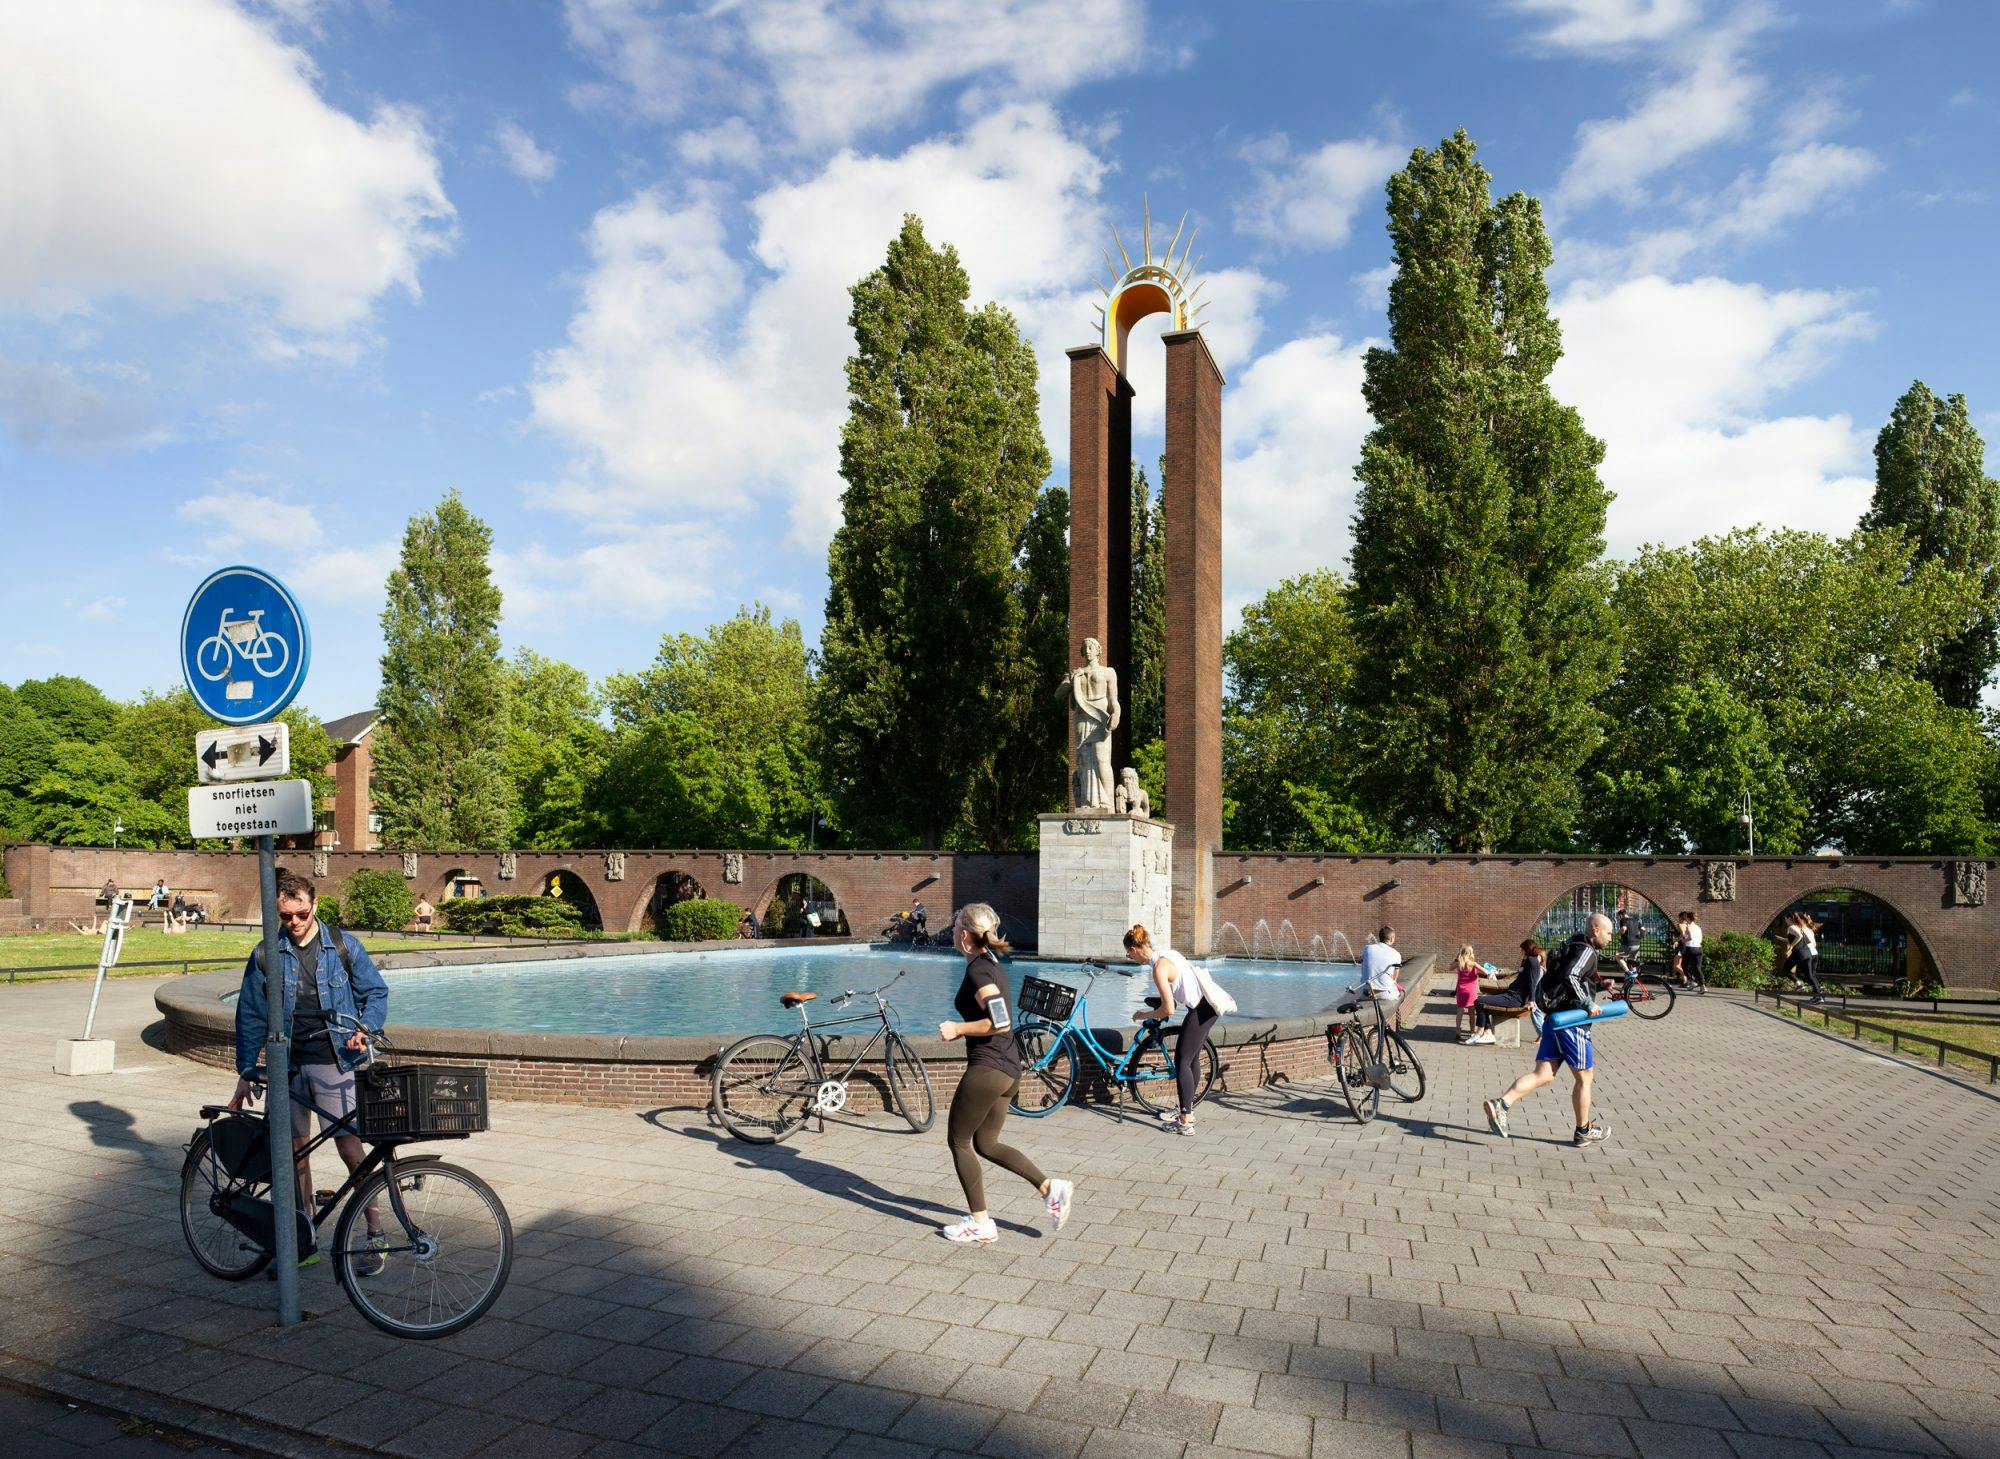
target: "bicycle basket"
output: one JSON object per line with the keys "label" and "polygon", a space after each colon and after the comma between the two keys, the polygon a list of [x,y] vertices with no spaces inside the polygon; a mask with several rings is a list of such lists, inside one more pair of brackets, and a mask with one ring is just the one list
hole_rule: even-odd
{"label": "bicycle basket", "polygon": [[1067,1020],[1074,1008],[1078,994],[1076,989],[1068,985],[1029,976],[1021,984],[1019,1005],[1022,1012],[1057,1023]]}
{"label": "bicycle basket", "polygon": [[209,1128],[211,1150],[218,1165],[234,1181],[252,1184],[269,1184],[271,1171],[267,1121],[260,1117],[235,1114],[214,1121]]}
{"label": "bicycle basket", "polygon": [[445,1065],[375,1066],[360,1075],[363,1138],[376,1139],[388,1137],[425,1138],[468,1135],[488,1129],[488,1106],[486,1070]]}

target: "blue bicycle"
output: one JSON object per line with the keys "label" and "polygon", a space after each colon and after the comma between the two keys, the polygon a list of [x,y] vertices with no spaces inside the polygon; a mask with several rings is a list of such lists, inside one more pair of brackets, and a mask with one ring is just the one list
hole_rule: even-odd
{"label": "blue bicycle", "polygon": [[[1044,1117],[1067,1102],[1075,1083],[1079,1054],[1088,1057],[1106,1080],[1129,1090],[1147,1110],[1159,1113],[1180,1109],[1174,1065],[1159,1018],[1142,1021],[1132,1044],[1122,1052],[1106,1048],[1089,1025],[1087,995],[1097,976],[1108,969],[1086,960],[1087,977],[1082,989],[1033,977],[1023,979],[1018,1006],[1025,1017],[1016,1034],[1024,1062],[1018,1094],[1009,1102],[1012,1113],[1032,1118]],[[1214,1045],[1207,1044],[1201,1058],[1195,1103],[1206,1097],[1220,1070]],[[1134,969],[1117,969],[1121,976],[1134,976]]]}

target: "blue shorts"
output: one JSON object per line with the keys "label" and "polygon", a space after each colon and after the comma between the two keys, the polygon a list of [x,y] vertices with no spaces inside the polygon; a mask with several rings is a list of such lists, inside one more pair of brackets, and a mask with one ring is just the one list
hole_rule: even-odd
{"label": "blue shorts", "polygon": [[1548,1062],[1567,1065],[1576,1070],[1587,1070],[1593,1068],[1593,1048],[1591,1030],[1587,1025],[1558,1029],[1545,1022],[1536,1054],[1536,1062]]}

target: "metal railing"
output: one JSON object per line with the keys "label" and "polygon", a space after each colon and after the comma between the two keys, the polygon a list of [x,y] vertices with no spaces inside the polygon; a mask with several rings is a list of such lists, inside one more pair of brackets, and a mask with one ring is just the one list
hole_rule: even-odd
{"label": "metal railing", "polygon": [[[415,933],[392,932],[378,935],[385,941],[426,936],[455,938],[453,945],[437,951],[506,947],[548,947],[577,945],[580,939],[572,938],[478,936],[465,934]],[[229,955],[120,962],[115,976],[122,976],[132,970],[178,968],[184,977],[195,967],[240,966],[250,954],[246,950]],[[97,964],[92,962],[5,968],[7,986],[13,986],[21,976],[33,981],[56,980],[65,975],[79,977],[95,975]],[[379,955],[390,956],[409,949],[391,948]],[[225,924],[208,924],[214,930],[228,930]],[[594,944],[599,939],[582,939]]]}
{"label": "metal railing", "polygon": [[[1947,1054],[1987,1066],[1989,1084],[2000,1083],[2000,1055],[1950,1042],[1931,1035],[1876,1022],[1829,1008],[1824,1003],[1810,1004],[1806,996],[1779,992],[1769,992],[1782,1015],[1787,1004],[1796,1004],[1801,1022],[1813,1011],[1820,1015],[1823,1027],[1831,1030],[1832,1020],[1837,1020],[1852,1027],[1857,1038],[1865,1031],[1887,1036],[1892,1052],[1903,1053],[1905,1044],[1936,1050],[1936,1067],[1947,1070]],[[1753,1004],[1766,995],[1764,990],[1753,990]]]}

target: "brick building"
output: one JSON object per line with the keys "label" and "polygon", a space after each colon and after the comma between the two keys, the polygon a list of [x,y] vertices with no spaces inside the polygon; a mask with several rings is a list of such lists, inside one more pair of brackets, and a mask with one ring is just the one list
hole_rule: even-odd
{"label": "brick building", "polygon": [[312,843],[316,849],[370,851],[380,849],[381,821],[372,808],[372,751],[369,741],[380,721],[380,712],[373,708],[328,722],[324,726],[336,749],[334,761],[325,769],[335,780],[334,796],[318,810],[318,827]]}

